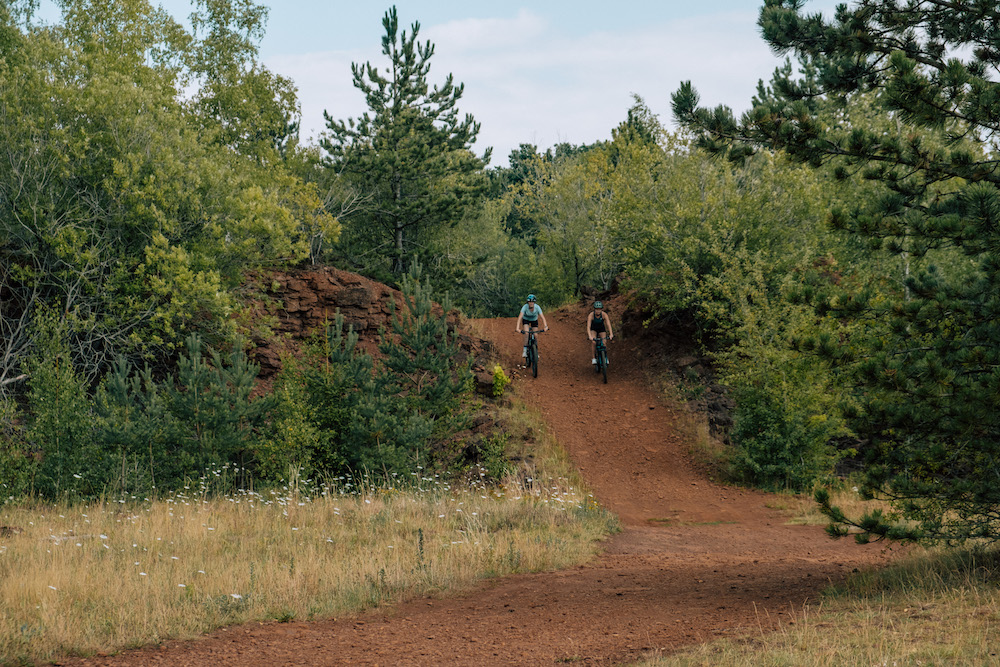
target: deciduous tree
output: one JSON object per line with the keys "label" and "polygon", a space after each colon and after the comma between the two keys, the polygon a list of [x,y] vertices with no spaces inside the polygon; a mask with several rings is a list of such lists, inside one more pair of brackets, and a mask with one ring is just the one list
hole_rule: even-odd
{"label": "deciduous tree", "polygon": [[[257,141],[249,128],[278,128],[259,114],[261,100],[274,100],[260,113],[286,121],[290,90],[267,77],[255,79],[255,95],[221,102],[219,97],[236,80],[228,72],[234,65],[220,55],[214,61],[208,53],[232,54],[242,73],[253,70],[256,51],[237,39],[245,6],[232,0],[204,0],[206,8],[198,25],[210,36],[198,41],[161,9],[153,9],[146,0],[64,0],[62,22],[43,26],[27,23],[30,12],[0,12],[0,38],[5,46],[0,60],[0,389],[21,373],[20,365],[32,348],[36,308],[45,303],[69,322],[70,334],[67,341],[77,370],[91,385],[119,353],[162,362],[194,328],[217,340],[233,333],[231,288],[247,268],[303,261],[317,235],[336,236],[337,224],[324,211],[316,187],[306,183],[279,159],[270,139]],[[184,102],[190,81],[199,81],[206,86],[193,103]],[[250,11],[246,29],[255,38]]]}

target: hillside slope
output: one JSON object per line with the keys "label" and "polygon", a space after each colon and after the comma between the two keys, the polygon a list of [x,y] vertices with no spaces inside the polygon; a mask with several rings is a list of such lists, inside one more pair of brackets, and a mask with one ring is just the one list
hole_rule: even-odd
{"label": "hillside slope", "polygon": [[[649,651],[664,651],[717,637],[758,632],[792,622],[792,615],[824,588],[854,569],[884,562],[889,556],[878,546],[861,547],[850,541],[830,541],[819,527],[789,526],[777,511],[767,508],[776,498],[763,493],[715,485],[690,460],[681,427],[681,416],[645,383],[643,369],[649,363],[650,341],[621,330],[611,349],[611,374],[607,386],[592,371],[584,328],[585,309],[579,305],[547,314],[552,331],[540,338],[541,362],[537,380],[521,371],[513,385],[522,398],[540,409],[549,427],[583,473],[599,501],[620,515],[626,529],[608,541],[604,554],[589,565],[570,570],[508,577],[457,599],[421,599],[356,618],[325,622],[298,622],[231,628],[195,642],[174,642],[164,647],[74,663],[92,665],[418,665],[549,665],[559,661],[613,665],[637,659]],[[512,318],[480,321],[481,330],[496,344],[508,369],[520,361],[520,342]]]}

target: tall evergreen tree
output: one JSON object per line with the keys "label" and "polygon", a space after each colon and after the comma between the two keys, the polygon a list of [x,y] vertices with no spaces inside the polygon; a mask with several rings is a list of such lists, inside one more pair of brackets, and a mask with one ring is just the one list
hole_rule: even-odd
{"label": "tall evergreen tree", "polygon": [[430,42],[418,43],[419,22],[412,23],[411,33],[400,32],[395,6],[383,18],[382,52],[390,61],[383,71],[369,63],[352,65],[354,84],[365,96],[369,111],[356,119],[336,120],[324,111],[329,134],[319,142],[328,155],[331,173],[351,181],[363,202],[344,218],[346,239],[356,244],[348,250],[354,259],[365,253],[375,253],[378,258],[391,258],[392,272],[398,276],[408,269],[411,258],[420,251],[422,232],[432,226],[457,224],[470,206],[477,204],[486,184],[483,170],[490,151],[480,158],[469,151],[481,127],[470,114],[460,118],[457,106],[465,88],[449,74],[441,86],[429,87],[428,78],[434,47]]}
{"label": "tall evergreen tree", "polygon": [[[833,164],[842,178],[857,172],[882,187],[881,197],[831,212],[833,225],[866,238],[890,252],[932,256],[937,249],[954,248],[967,256],[962,271],[948,265],[909,277],[895,294],[870,293],[831,296],[820,307],[853,317],[854,328],[867,334],[805,341],[804,346],[830,356],[856,386],[852,425],[865,443],[867,462],[862,492],[890,500],[894,511],[850,519],[820,494],[834,535],[846,534],[848,525],[861,527],[860,540],[883,537],[956,543],[971,539],[1000,540],[1000,297],[1000,174],[996,159],[1000,112],[1000,85],[990,76],[1000,64],[1000,6],[993,0],[863,0],[839,6],[833,19],[803,14],[804,0],[766,0],[758,19],[765,38],[778,53],[793,52],[817,66],[816,74],[803,84],[788,77],[738,122],[727,109],[703,110],[690,82],[674,93],[674,112],[682,123],[699,134],[702,146],[739,160],[760,148],[781,149],[807,165]],[[817,112],[811,100],[875,93],[901,131],[884,132],[858,127],[845,129]]]}

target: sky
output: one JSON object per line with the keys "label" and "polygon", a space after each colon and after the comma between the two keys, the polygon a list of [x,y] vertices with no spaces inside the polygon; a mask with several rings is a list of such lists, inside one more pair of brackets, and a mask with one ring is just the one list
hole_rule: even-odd
{"label": "sky", "polygon": [[[747,109],[759,79],[767,80],[785,57],[772,53],[760,36],[756,21],[761,0],[538,0],[396,0],[399,23],[410,34],[413,22],[420,22],[418,38],[436,45],[428,80],[431,85],[443,83],[449,73],[465,87],[458,111],[472,115],[482,126],[473,150],[481,155],[487,146],[493,148],[492,166],[506,166],[509,153],[523,143],[533,144],[542,151],[558,143],[585,144],[607,139],[639,95],[667,128],[675,129],[669,98],[683,80],[691,80],[707,107],[725,103],[738,113]],[[260,45],[260,58],[270,70],[292,79],[298,87],[304,138],[313,140],[325,130],[323,111],[340,120],[360,116],[366,109],[363,94],[352,85],[351,63],[370,62],[380,69],[389,63],[381,53],[382,19],[391,4],[360,0],[264,0],[269,9],[267,32]],[[183,22],[193,9],[190,0],[152,0]],[[830,16],[838,0],[807,0],[805,11]]]}

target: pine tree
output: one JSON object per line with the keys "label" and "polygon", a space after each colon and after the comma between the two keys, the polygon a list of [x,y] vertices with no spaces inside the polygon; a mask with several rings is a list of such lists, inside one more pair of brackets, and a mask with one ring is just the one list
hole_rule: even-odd
{"label": "pine tree", "polygon": [[249,461],[246,455],[256,430],[266,421],[274,400],[271,395],[250,399],[259,367],[251,363],[243,350],[238,346],[225,358],[214,349],[209,349],[207,359],[203,343],[199,336],[193,334],[187,338],[187,352],[179,358],[176,381],[165,386],[164,395],[170,414],[168,453],[184,474],[195,475],[230,464],[242,470]]}
{"label": "pine tree", "polygon": [[471,376],[468,359],[461,362],[457,334],[449,326],[447,319],[452,303],[446,298],[441,301],[440,314],[436,316],[429,283],[420,281],[421,268],[416,264],[403,280],[402,289],[405,307],[399,309],[391,302],[393,313],[392,336],[384,336],[379,348],[385,356],[382,383],[385,392],[405,397],[409,410],[436,425],[435,432],[439,436],[453,431],[463,418],[460,408],[461,397],[469,391]]}
{"label": "pine tree", "polygon": [[[766,0],[758,21],[765,38],[776,52],[792,52],[815,67],[808,78],[796,81],[787,73],[774,90],[762,91],[753,109],[737,121],[727,108],[699,109],[697,93],[688,81],[673,95],[674,112],[683,125],[697,133],[702,147],[739,161],[760,149],[780,149],[809,166],[831,165],[842,178],[857,173],[881,186],[881,196],[831,213],[833,226],[868,239],[889,252],[929,257],[949,247],[965,254],[964,267],[944,265],[909,277],[897,294],[876,294],[872,291],[831,297],[820,307],[851,319],[864,334],[804,341],[804,347],[825,353],[856,387],[851,423],[865,444],[866,467],[862,493],[891,501],[894,511],[850,519],[818,493],[835,535],[845,535],[849,525],[862,528],[858,539],[886,538],[957,543],[971,539],[1000,540],[1000,292],[1000,170],[996,169],[997,134],[1000,129],[1000,84],[990,77],[1000,64],[1000,8],[994,0],[863,0],[839,7],[832,21],[802,13],[803,0]],[[873,94],[901,131],[881,132],[861,126],[844,128],[817,110],[816,100],[835,100]]]}
{"label": "pine tree", "polygon": [[363,352],[357,347],[358,335],[350,327],[345,332],[343,315],[338,311],[326,334],[324,363],[307,366],[303,369],[303,382],[308,399],[312,423],[319,432],[318,442],[310,454],[310,466],[322,474],[337,474],[365,468],[369,464],[365,449],[367,440],[364,425],[360,422],[359,409],[366,396],[374,392],[373,377],[374,362],[371,355]]}
{"label": "pine tree", "polygon": [[150,494],[159,484],[162,488],[183,477],[184,469],[169,471],[179,462],[165,451],[165,426],[167,422],[167,409],[162,393],[152,377],[152,371],[148,365],[138,372],[120,355],[98,388],[93,403],[98,417],[98,437],[107,456],[114,461],[107,481],[110,488],[123,493]]}
{"label": "pine tree", "polygon": [[382,52],[390,61],[383,71],[369,63],[352,65],[354,84],[365,96],[369,111],[357,119],[337,120],[323,112],[330,134],[319,142],[329,156],[330,172],[350,181],[361,203],[345,217],[344,240],[349,242],[350,259],[356,260],[364,253],[374,252],[378,257],[390,258],[393,273],[398,277],[408,270],[411,257],[419,250],[422,232],[428,227],[457,224],[469,207],[476,205],[486,185],[483,169],[489,158],[489,151],[480,159],[469,150],[481,127],[470,114],[460,118],[457,106],[465,87],[455,83],[450,73],[441,86],[429,87],[428,78],[434,45],[418,42],[419,22],[412,23],[411,33],[400,32],[395,6],[383,18]]}

